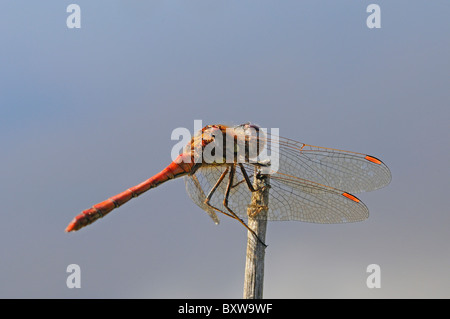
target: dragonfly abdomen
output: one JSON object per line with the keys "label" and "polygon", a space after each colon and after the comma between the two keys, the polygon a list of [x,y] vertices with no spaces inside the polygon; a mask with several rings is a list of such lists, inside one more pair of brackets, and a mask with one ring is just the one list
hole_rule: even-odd
{"label": "dragonfly abdomen", "polygon": [[103,217],[116,208],[117,208],[124,204],[133,198],[138,196],[152,188],[154,188],[167,181],[190,173],[193,167],[194,163],[190,155],[181,154],[163,170],[149,179],[114,196],[106,200],[95,205],[76,216],[66,228],[66,232],[76,231],[92,223],[98,219]]}

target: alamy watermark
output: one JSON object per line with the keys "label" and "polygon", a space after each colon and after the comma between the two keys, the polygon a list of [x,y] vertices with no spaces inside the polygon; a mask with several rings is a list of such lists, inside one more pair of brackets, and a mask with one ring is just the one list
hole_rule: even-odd
{"label": "alamy watermark", "polygon": [[[381,7],[377,4],[369,4],[366,9],[366,12],[371,14],[366,18],[366,24],[369,29],[377,29],[381,28]],[[71,14],[67,17],[66,22],[67,28],[72,29],[77,29],[81,28],[81,7],[77,4],[69,4],[66,9],[66,12]]]}
{"label": "alamy watermark", "polygon": [[366,283],[367,287],[371,289],[376,288],[381,288],[381,269],[379,265],[377,264],[370,264],[369,266],[368,264],[366,271],[371,274],[367,277]]}
{"label": "alamy watermark", "polygon": [[[171,153],[171,157],[173,161],[179,160],[185,162],[190,162],[207,164],[250,163],[260,166],[263,173],[268,174],[277,172],[279,167],[279,128],[266,129],[253,124],[247,123],[235,126],[215,125],[208,125],[203,127],[202,120],[194,120],[194,135],[186,128],[180,127],[173,130],[171,136],[171,140],[180,140],[173,147]],[[191,155],[180,158],[180,154]]]}
{"label": "alamy watermark", "polygon": [[71,264],[67,266],[66,271],[66,272],[70,273],[66,280],[66,284],[68,288],[72,289],[73,288],[81,288],[81,269],[79,265],[77,264]]}
{"label": "alamy watermark", "polygon": [[66,12],[71,13],[67,18],[66,20],[66,24],[69,29],[77,28],[81,28],[81,9],[79,5],[75,4],[71,4],[67,6],[66,11]]}
{"label": "alamy watermark", "polygon": [[372,13],[367,17],[366,22],[367,27],[371,29],[376,28],[381,28],[381,9],[379,5],[377,4],[371,4],[367,6],[366,11],[368,13]]}

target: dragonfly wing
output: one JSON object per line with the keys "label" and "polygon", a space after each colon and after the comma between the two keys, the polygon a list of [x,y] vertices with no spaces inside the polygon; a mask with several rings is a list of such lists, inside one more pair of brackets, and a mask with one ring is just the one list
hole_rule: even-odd
{"label": "dragonfly wing", "polygon": [[[196,205],[207,212],[211,216],[215,216],[218,221],[216,210],[210,207],[212,206],[223,212],[228,213],[228,211],[223,204],[230,175],[226,175],[222,182],[219,184],[211,197],[209,203],[211,206],[206,205],[204,201],[225,170],[227,166],[219,165],[200,167],[192,176],[186,176],[185,179],[187,193]],[[251,201],[251,192],[246,183],[243,175],[240,169],[236,169],[231,190],[229,195],[228,206],[231,209],[241,218],[247,218],[247,208]],[[251,165],[247,165],[252,168],[247,172],[252,180],[254,167]]]}
{"label": "dragonfly wing", "polygon": [[352,193],[371,191],[385,186],[391,182],[391,174],[389,168],[380,160],[375,157],[365,154],[328,148],[313,146],[285,138],[272,136],[268,139],[267,146],[270,150],[271,156],[278,156],[279,162],[277,173],[297,177]]}
{"label": "dragonfly wing", "polygon": [[275,174],[270,177],[269,205],[268,220],[296,220],[305,222],[329,224],[340,223],[355,222],[364,220],[368,218],[369,214],[367,207],[356,197],[346,192],[309,181],[298,179],[294,177],[288,178]]}
{"label": "dragonfly wing", "polygon": [[[340,223],[361,221],[368,218],[368,209],[360,200],[348,193],[316,183],[294,177],[287,177],[278,173],[270,175],[269,208],[266,219],[275,221],[294,220],[316,223]],[[188,194],[197,205],[208,213],[212,209],[204,203],[206,197],[219,179],[226,167],[220,166],[211,166],[200,169],[193,175],[199,183],[195,183],[193,177],[185,177]],[[252,193],[249,189],[241,171],[237,168],[229,196],[228,204],[235,214],[244,220],[248,218],[247,210],[251,202]],[[227,212],[223,204],[228,181],[228,175],[219,185],[211,197],[210,204],[217,209]],[[253,181],[254,166],[250,164],[244,164],[249,178]]]}
{"label": "dragonfly wing", "polygon": [[[219,224],[220,221],[215,211],[203,202],[206,200],[207,194],[203,189],[201,184],[196,174],[190,176],[189,175],[184,177],[185,181],[186,190],[192,201],[208,214],[211,217],[215,224]],[[202,186],[205,187],[205,185]]]}

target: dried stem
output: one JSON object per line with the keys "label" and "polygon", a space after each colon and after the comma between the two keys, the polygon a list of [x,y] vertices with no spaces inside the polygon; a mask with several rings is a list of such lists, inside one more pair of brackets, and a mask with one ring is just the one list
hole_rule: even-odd
{"label": "dried stem", "polygon": [[243,299],[263,299],[264,266],[265,248],[266,248],[265,241],[267,225],[267,212],[269,196],[270,180],[269,175],[259,175],[255,168],[254,180],[253,183],[255,190],[252,194],[252,198],[251,203],[248,209],[248,227],[253,230],[258,238],[248,230],[248,236],[246,261]]}

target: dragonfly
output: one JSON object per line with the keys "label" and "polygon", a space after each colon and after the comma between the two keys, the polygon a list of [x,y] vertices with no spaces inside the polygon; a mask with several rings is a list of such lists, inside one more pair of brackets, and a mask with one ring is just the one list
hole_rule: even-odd
{"label": "dragonfly", "polygon": [[67,232],[76,231],[105,216],[113,210],[147,191],[173,179],[184,177],[187,192],[193,202],[208,214],[216,224],[219,224],[218,214],[223,214],[236,220],[243,225],[257,238],[256,234],[246,223],[249,217],[248,210],[254,192],[261,190],[253,186],[252,180],[263,174],[270,177],[268,204],[264,209],[265,214],[254,213],[251,218],[273,221],[288,221],[292,220],[315,223],[332,224],[363,221],[369,217],[368,207],[354,194],[376,190],[389,184],[391,180],[391,171],[378,157],[360,153],[310,145],[269,133],[257,125],[248,123],[235,126],[218,124],[205,126],[193,136],[178,156],[163,170],[145,181],[85,210],[74,218],[66,228]]}

